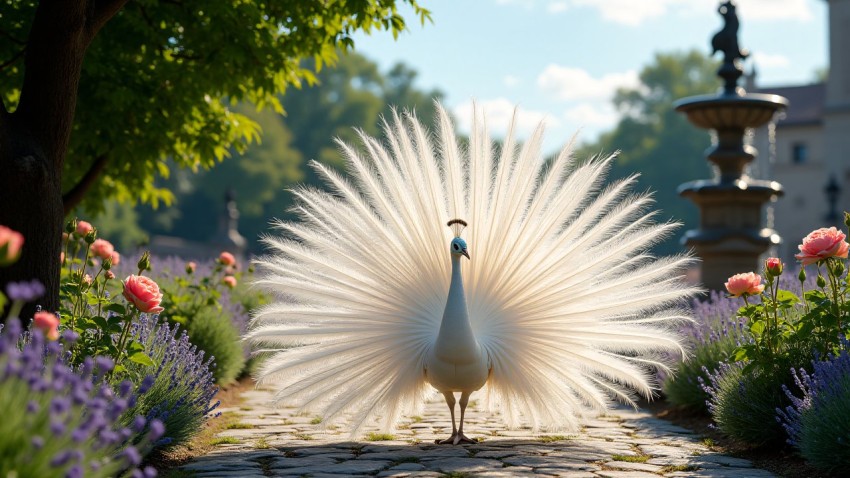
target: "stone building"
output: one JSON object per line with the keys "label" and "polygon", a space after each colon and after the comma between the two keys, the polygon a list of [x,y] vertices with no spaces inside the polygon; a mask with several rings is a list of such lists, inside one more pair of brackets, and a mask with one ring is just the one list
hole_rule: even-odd
{"label": "stone building", "polygon": [[758,162],[754,167],[753,176],[777,181],[784,186],[785,195],[772,206],[773,226],[784,240],[776,253],[787,262],[795,262],[793,257],[802,238],[816,228],[833,225],[843,227],[843,210],[850,210],[850,52],[850,0],[826,0],[829,6],[829,72],[827,81],[807,85],[755,88],[755,75],[750,76],[748,91],[777,94],[789,99],[789,107],[773,126],[762,128],[754,133],[753,144],[760,152]]}

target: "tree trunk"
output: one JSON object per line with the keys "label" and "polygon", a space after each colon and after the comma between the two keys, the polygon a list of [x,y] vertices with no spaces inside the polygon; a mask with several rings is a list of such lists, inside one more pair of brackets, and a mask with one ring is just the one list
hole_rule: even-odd
{"label": "tree trunk", "polygon": [[[71,133],[83,59],[88,45],[99,30],[128,0],[40,0],[26,46],[24,78],[18,107],[12,114],[6,111],[0,94],[0,223],[23,234],[25,239],[20,260],[9,268],[0,268],[0,286],[4,291],[8,282],[37,279],[44,284],[47,293],[39,302],[45,310],[57,311],[59,303],[59,275],[63,213],[61,186],[62,171]],[[34,303],[27,305],[21,316],[25,320],[29,319],[36,308]]]}
{"label": "tree trunk", "polygon": [[[9,282],[36,279],[43,283],[47,293],[37,304],[46,310],[54,311],[58,310],[59,268],[59,253],[61,246],[61,232],[63,213],[59,172],[32,135],[16,121],[3,128],[0,153],[0,222],[24,235],[25,241],[20,259],[10,267],[0,268],[0,286],[4,289]],[[21,318],[25,321],[32,317],[36,303],[27,305]]]}

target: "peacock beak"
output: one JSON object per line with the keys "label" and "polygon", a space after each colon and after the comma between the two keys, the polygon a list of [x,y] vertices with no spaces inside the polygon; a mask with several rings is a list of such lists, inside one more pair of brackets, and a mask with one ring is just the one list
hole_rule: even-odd
{"label": "peacock beak", "polygon": [[468,258],[466,259],[471,259],[467,249],[465,247],[463,250],[462,248],[461,254]]}

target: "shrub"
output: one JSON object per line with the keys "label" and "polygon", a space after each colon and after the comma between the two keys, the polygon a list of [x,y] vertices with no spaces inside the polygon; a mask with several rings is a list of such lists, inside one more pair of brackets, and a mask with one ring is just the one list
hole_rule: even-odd
{"label": "shrub", "polygon": [[[214,356],[217,366],[213,372],[219,385],[228,384],[243,373],[250,354],[245,344],[239,338],[246,332],[250,318],[248,309],[266,303],[266,298],[243,283],[244,274],[235,270],[236,264],[226,264],[220,259],[216,261],[188,262],[176,257],[154,259],[152,276],[160,283],[164,294],[162,304],[165,309],[160,315],[173,324],[178,325],[188,332],[190,341],[209,356]],[[224,281],[231,276],[237,284],[234,288]]]}
{"label": "shrub", "polygon": [[709,382],[706,386],[706,392],[709,396],[708,408],[718,429],[735,440],[753,446],[758,446],[782,444],[785,438],[785,432],[776,419],[775,409],[787,407],[791,402],[782,391],[782,387],[793,382],[790,367],[770,369],[763,368],[747,371],[742,363],[720,364],[716,371],[708,373]]}
{"label": "shrub", "polygon": [[[219,404],[210,404],[217,392],[211,371],[212,357],[205,359],[204,353],[191,344],[186,333],[177,335],[178,327],[157,323],[153,317],[143,315],[132,327],[130,335],[146,349],[157,367],[151,376],[149,389],[124,416],[128,418],[138,414],[149,420],[158,419],[165,425],[165,436],[155,444],[163,448],[185,443],[201,429],[206,418]],[[143,364],[132,363],[127,366],[135,373],[151,370]]]}
{"label": "shrub", "polygon": [[212,369],[213,376],[217,384],[225,385],[234,381],[244,369],[246,361],[243,344],[240,339],[240,334],[230,316],[223,312],[210,308],[203,308],[198,314],[187,326],[189,339],[193,345],[215,359],[215,365]]}
{"label": "shrub", "polygon": [[740,342],[745,340],[742,321],[736,317],[737,305],[733,300],[714,292],[704,301],[695,301],[693,306],[695,322],[686,324],[683,331],[686,346],[690,351],[690,355],[676,367],[675,374],[667,376],[663,381],[663,390],[668,401],[673,404],[695,412],[708,413],[707,401],[709,397],[701,383],[709,378],[706,370],[714,371],[721,363],[729,360]]}
{"label": "shrub", "polygon": [[[113,365],[109,359],[85,359],[77,370],[64,363],[62,345],[56,341],[46,342],[40,331],[21,336],[21,327],[17,318],[11,318],[0,336],[0,409],[6,411],[0,425],[0,477],[25,476],[111,477],[128,474],[141,463],[141,454],[162,430],[162,423],[150,422],[148,438],[133,438],[147,425],[144,419],[130,415],[132,427],[121,426],[121,418],[137,400],[132,382],[122,382],[116,391],[105,380]],[[143,470],[135,470],[136,476],[155,476],[155,470],[147,468]],[[127,445],[131,439],[139,446]]]}
{"label": "shrub", "polygon": [[850,355],[845,351],[825,362],[813,362],[813,371],[811,375],[801,369],[793,373],[796,386],[802,393],[802,398],[797,397],[785,387],[785,393],[792,404],[783,410],[777,410],[783,425],[789,436],[788,443],[796,447],[804,458],[815,467],[831,471],[847,465],[850,461]]}

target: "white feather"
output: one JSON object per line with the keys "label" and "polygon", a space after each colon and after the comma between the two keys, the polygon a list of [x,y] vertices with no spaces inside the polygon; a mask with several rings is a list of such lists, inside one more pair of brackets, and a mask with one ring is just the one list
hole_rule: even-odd
{"label": "white feather", "polygon": [[467,149],[459,147],[448,113],[438,104],[438,139],[434,141],[414,117],[395,114],[383,126],[387,144],[360,132],[361,148],[339,143],[348,166],[348,177],[313,162],[332,193],[305,188],[296,191],[302,223],[277,223],[285,237],[265,239],[271,253],[257,262],[263,272],[260,284],[277,295],[278,301],[256,312],[248,339],[274,352],[259,374],[259,382],[277,387],[276,399],[319,411],[327,423],[348,415],[353,433],[379,417],[389,430],[402,414],[415,412],[431,390],[423,373],[426,356],[435,346],[448,291],[451,271],[448,246],[453,234],[445,225],[448,219],[461,218],[470,223],[465,231],[472,259],[463,269],[470,324],[476,340],[492,365],[485,403],[511,426],[574,430],[585,412],[604,410],[613,399],[631,403],[634,391],[645,396],[652,394],[654,369],[666,367],[661,352],[681,352],[676,326],[688,316],[676,307],[698,290],[684,284],[680,275],[693,259],[685,255],[655,260],[645,251],[670,233],[675,224],[652,224],[651,197],[631,194],[635,177],[602,187],[612,157],[576,162],[568,145],[548,166],[541,160],[542,124],[517,151],[512,125],[497,155],[483,119],[476,112]]}

